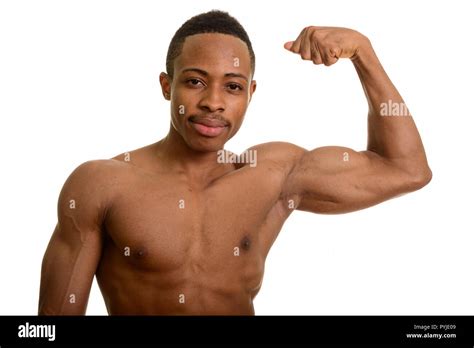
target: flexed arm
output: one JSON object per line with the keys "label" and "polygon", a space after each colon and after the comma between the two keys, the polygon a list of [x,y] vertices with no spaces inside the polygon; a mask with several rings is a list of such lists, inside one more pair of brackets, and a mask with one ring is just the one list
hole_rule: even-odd
{"label": "flexed arm", "polygon": [[298,209],[315,212],[328,213],[341,213],[365,208],[401,194],[416,190],[427,184],[431,179],[431,171],[428,165],[423,145],[415,124],[399,93],[384,70],[367,38],[356,31],[350,29],[326,27],[306,27],[297,39],[286,43],[285,48],[316,64],[332,65],[342,58],[351,59],[358,74],[366,95],[369,106],[368,123],[368,142],[366,151],[357,152],[351,149],[342,147],[323,147],[308,151],[303,150],[289,173],[283,189],[285,195],[298,197]]}

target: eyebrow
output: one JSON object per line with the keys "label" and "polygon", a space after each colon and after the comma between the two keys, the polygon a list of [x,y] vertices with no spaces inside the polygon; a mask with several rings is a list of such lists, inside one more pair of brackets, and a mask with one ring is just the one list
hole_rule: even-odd
{"label": "eyebrow", "polygon": [[[196,72],[202,75],[206,76],[210,75],[206,71],[198,68],[186,68],[181,71],[181,73],[190,72]],[[244,75],[239,73],[229,72],[231,73],[227,73],[223,76],[228,77],[236,77],[241,78],[248,82],[248,78]]]}

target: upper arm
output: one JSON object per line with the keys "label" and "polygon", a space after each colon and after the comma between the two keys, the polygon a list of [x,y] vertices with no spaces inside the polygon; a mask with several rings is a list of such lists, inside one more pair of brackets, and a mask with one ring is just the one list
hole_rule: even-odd
{"label": "upper arm", "polygon": [[102,232],[101,227],[107,205],[107,192],[103,177],[103,161],[89,161],[76,168],[66,181],[61,191],[58,202],[58,222],[45,253],[42,265],[39,305],[39,314],[85,314],[90,289],[100,257],[102,248]]}
{"label": "upper arm", "polygon": [[406,165],[400,165],[386,159],[372,151],[363,151],[359,152],[343,147],[328,146],[309,151],[304,151],[295,163],[287,178],[284,188],[286,195],[294,194],[297,198],[297,209],[307,211],[321,213],[343,213],[357,210],[371,206],[404,193],[418,189],[427,183],[425,175],[418,175],[404,169]]}

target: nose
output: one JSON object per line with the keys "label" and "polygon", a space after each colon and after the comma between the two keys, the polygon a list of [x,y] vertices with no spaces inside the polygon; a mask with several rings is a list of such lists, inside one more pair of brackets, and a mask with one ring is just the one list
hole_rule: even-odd
{"label": "nose", "polygon": [[224,101],[223,92],[218,86],[209,86],[203,93],[199,105],[200,108],[210,112],[223,112],[225,109],[225,105]]}

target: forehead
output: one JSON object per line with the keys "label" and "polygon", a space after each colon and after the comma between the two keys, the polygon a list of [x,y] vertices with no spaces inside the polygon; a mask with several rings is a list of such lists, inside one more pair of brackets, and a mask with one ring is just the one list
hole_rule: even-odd
{"label": "forehead", "polygon": [[182,69],[190,67],[200,68],[207,71],[216,73],[230,70],[237,71],[246,75],[251,75],[250,55],[246,43],[238,38],[230,35],[218,33],[206,33],[204,34],[198,34],[187,37],[184,42],[181,54],[175,60],[175,71],[180,72]]}

